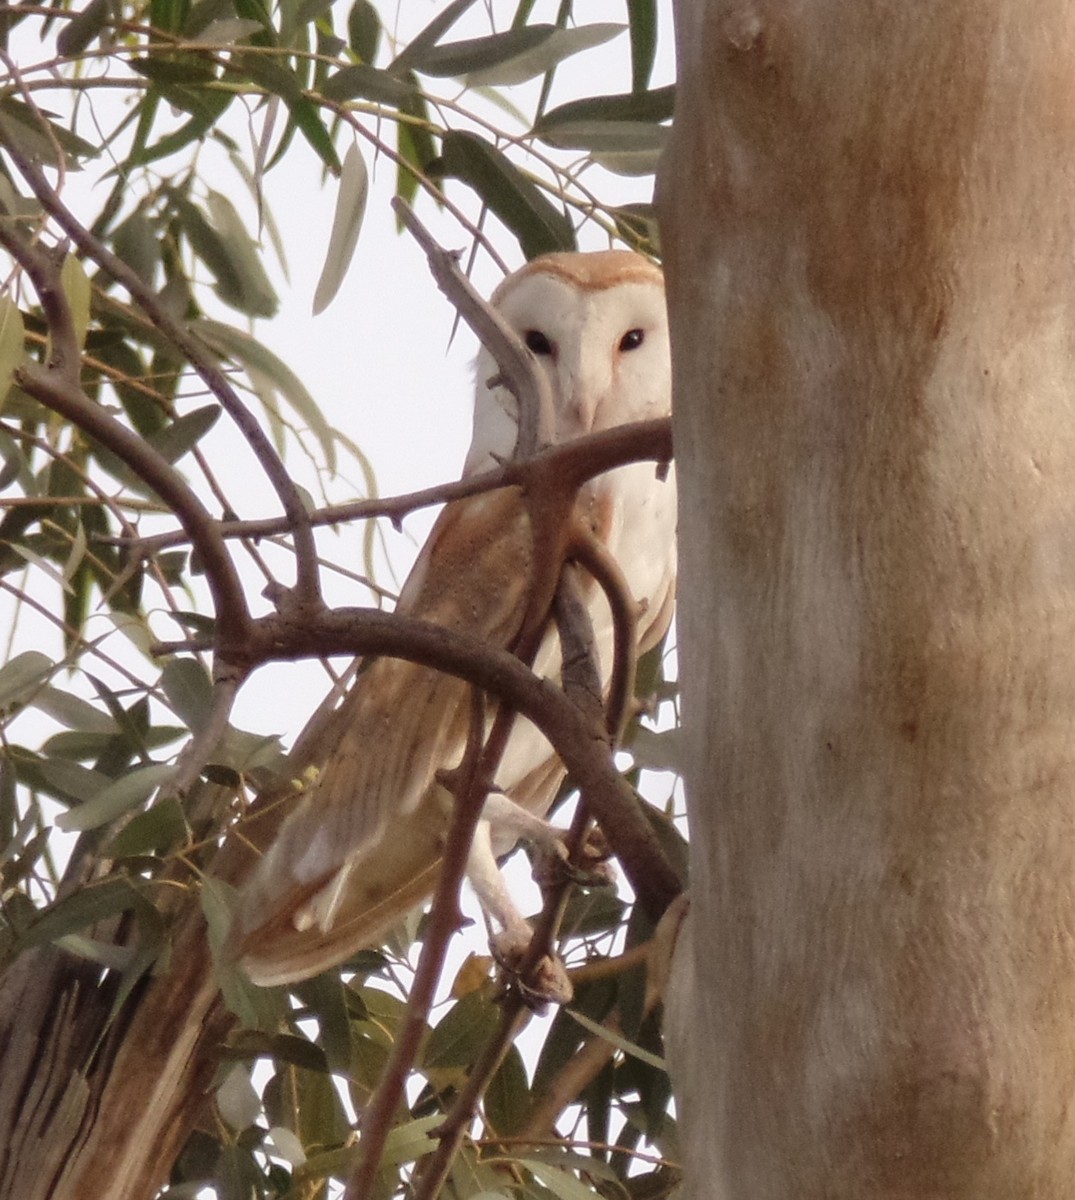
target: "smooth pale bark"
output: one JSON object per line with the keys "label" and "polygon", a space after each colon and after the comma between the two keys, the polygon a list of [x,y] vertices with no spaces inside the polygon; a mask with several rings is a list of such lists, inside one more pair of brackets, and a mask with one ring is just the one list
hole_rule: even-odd
{"label": "smooth pale bark", "polygon": [[681,655],[688,734],[693,908],[668,1025],[692,1200],[1052,1200],[1075,1195],[1075,9],[1069,0],[681,0],[677,8],[681,84],[661,200],[673,338],[676,450],[681,482]]}

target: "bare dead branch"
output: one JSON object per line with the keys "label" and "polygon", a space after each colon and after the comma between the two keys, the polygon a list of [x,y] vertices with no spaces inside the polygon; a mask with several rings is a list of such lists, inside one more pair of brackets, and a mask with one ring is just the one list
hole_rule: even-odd
{"label": "bare dead branch", "polygon": [[[404,516],[423,508],[507,486],[527,486],[535,470],[547,470],[576,486],[615,467],[641,461],[653,461],[660,466],[672,461],[671,418],[661,418],[626,424],[541,450],[529,460],[507,462],[501,467],[472,476],[393,497],[356,501],[309,510],[310,525],[317,527],[387,516],[398,529]],[[220,533],[225,539],[266,537],[289,532],[287,517],[219,522]],[[134,553],[144,557],[184,543],[188,540],[183,531],[177,530],[130,542],[117,537],[100,540],[125,545]]]}
{"label": "bare dead branch", "polygon": [[497,365],[503,385],[514,395],[518,405],[519,429],[514,458],[528,458],[551,442],[554,425],[552,393],[544,374],[538,369],[533,355],[510,328],[480,295],[458,267],[458,255],[443,249],[421,223],[409,205],[399,197],[394,197],[391,204],[398,217],[425,251],[435,281],[492,356]]}

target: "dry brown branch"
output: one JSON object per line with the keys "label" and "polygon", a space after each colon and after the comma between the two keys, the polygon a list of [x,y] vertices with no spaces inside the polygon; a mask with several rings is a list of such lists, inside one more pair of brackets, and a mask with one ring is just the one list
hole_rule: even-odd
{"label": "dry brown branch", "polygon": [[514,396],[518,404],[519,430],[513,458],[526,460],[551,442],[553,427],[553,400],[549,384],[543,372],[537,370],[534,356],[510,328],[478,293],[458,267],[458,255],[442,249],[404,200],[395,196],[392,206],[400,220],[425,251],[434,280],[492,356],[499,370],[500,381]]}
{"label": "dry brown branch", "polygon": [[[462,479],[391,497],[361,500],[309,510],[310,525],[318,527],[387,516],[398,529],[404,517],[420,509],[507,486],[527,486],[535,471],[548,471],[578,485],[614,467],[640,461],[653,460],[659,468],[672,460],[671,418],[661,418],[627,424],[546,448],[527,461],[509,461],[501,467]],[[260,538],[289,532],[286,516],[250,520],[220,521],[220,533],[223,538]],[[161,550],[184,544],[189,540],[183,531],[178,530],[132,541],[121,538],[101,539],[110,543],[124,545],[134,554],[146,557]]]}

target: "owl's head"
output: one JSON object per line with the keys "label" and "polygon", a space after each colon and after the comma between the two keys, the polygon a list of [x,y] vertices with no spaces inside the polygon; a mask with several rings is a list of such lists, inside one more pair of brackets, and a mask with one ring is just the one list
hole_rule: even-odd
{"label": "owl's head", "polygon": [[[557,443],[629,422],[667,415],[670,410],[670,357],[662,272],[647,259],[627,250],[589,253],[555,253],[539,257],[508,277],[495,292],[491,301],[516,334],[527,345],[548,377],[555,409],[553,439]],[[504,386],[489,386],[498,371],[492,358],[483,348],[478,357],[473,441],[463,473],[489,469],[513,452],[517,434],[516,400]]]}

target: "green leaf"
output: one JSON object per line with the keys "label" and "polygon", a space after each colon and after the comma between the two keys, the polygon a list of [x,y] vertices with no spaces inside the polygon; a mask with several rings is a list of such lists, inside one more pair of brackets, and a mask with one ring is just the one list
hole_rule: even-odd
{"label": "green leaf", "polygon": [[207,202],[213,225],[236,276],[237,286],[235,293],[225,297],[217,287],[218,295],[247,315],[269,317],[275,315],[278,307],[278,299],[265,271],[257,244],[248,233],[245,224],[229,198],[214,190],[209,190]]}
{"label": "green leaf", "polygon": [[60,271],[61,286],[68,304],[78,344],[80,349],[84,344],[90,317],[91,291],[90,281],[80,260],[74,254],[67,254]]}
{"label": "green leaf", "polygon": [[153,763],[135,768],[99,792],[90,800],[59,816],[56,821],[57,827],[65,831],[83,831],[96,828],[113,820],[145,800],[155,791],[174,777],[176,768],[170,764]]}
{"label": "green leaf", "polygon": [[435,1085],[440,1087],[450,1080],[443,1079],[446,1072],[450,1077],[470,1067],[477,1059],[482,1049],[499,1024],[500,1009],[480,988],[462,997],[433,1029],[425,1044],[420,1060],[421,1069],[432,1081],[435,1075],[439,1080]]}
{"label": "green leaf", "polygon": [[26,928],[19,932],[19,943],[22,948],[45,944],[85,929],[89,926],[145,903],[144,899],[126,879],[112,878],[99,883],[87,885],[49,906]]}
{"label": "green leaf", "polygon": [[334,174],[338,174],[342,168],[329,132],[321,118],[318,106],[306,96],[288,103],[291,118],[328,169]]}
{"label": "green leaf", "polygon": [[[605,43],[622,33],[625,27],[620,24],[603,23],[566,28],[545,26],[545,36],[523,51],[496,64],[469,68],[466,73],[466,83],[472,87],[512,87],[553,70],[559,63],[576,54]],[[527,27],[530,31],[541,30],[543,26],[536,25]],[[522,34],[521,30],[512,33]]]}
{"label": "green leaf", "polygon": [[108,23],[111,13],[110,0],[93,0],[79,12],[75,13],[70,21],[62,28],[57,37],[57,48],[60,54],[66,57],[76,57],[98,36]]}
{"label": "green leaf", "polygon": [[369,191],[369,177],[363,157],[356,144],[352,144],[346,154],[343,162],[331,234],[324,264],[315,292],[312,311],[316,315],[324,310],[336,295],[353,257],[364,215]]}
{"label": "green leaf", "polygon": [[385,71],[363,64],[354,64],[341,69],[327,79],[322,88],[322,94],[326,99],[341,101],[358,98],[394,107],[401,108],[415,97],[416,89],[408,77],[402,80]]}
{"label": "green leaf", "polygon": [[123,858],[165,853],[184,843],[188,835],[188,828],[182,805],[176,796],[171,796],[153,805],[143,813],[136,814],[109,843],[106,853],[108,857]]}
{"label": "green leaf", "polygon": [[497,1135],[508,1136],[518,1132],[524,1128],[529,1113],[530,1097],[526,1072],[521,1055],[516,1046],[511,1046],[489,1084],[483,1099],[483,1110],[487,1120]]}
{"label": "green leaf", "polygon": [[632,92],[643,93],[649,85],[656,56],[657,42],[657,9],[656,0],[627,0],[631,47]]}
{"label": "green leaf", "polygon": [[18,654],[0,669],[0,710],[4,710],[15,704],[26,701],[52,673],[55,665],[49,657],[38,651],[29,650]]}
{"label": "green leaf", "polygon": [[192,732],[196,733],[203,728],[211,710],[213,698],[213,687],[211,678],[199,660],[191,657],[177,657],[169,660],[163,669],[160,682],[163,691],[173,710]]}
{"label": "green leaf", "polygon": [[194,447],[201,438],[215,425],[221,414],[222,410],[219,405],[209,404],[176,418],[146,440],[169,462],[175,463]]}
{"label": "green leaf", "polygon": [[567,1008],[569,1015],[591,1033],[595,1034],[626,1054],[658,1070],[666,1070],[666,1065],[663,1059],[596,1021],[592,1020],[583,1013]]}
{"label": "green leaf", "polygon": [[92,799],[113,782],[108,775],[56,757],[47,757],[38,764],[38,771],[45,788],[61,799],[76,803],[83,803]]}
{"label": "green leaf", "polygon": [[205,84],[216,81],[217,69],[210,61],[199,55],[185,55],[177,56],[171,54],[167,57],[157,56],[128,59],[131,67],[139,74],[164,87],[171,85],[185,85],[198,88]]}
{"label": "green leaf", "polygon": [[549,251],[575,249],[575,235],[569,219],[491,143],[470,132],[450,131],[443,137],[442,168],[444,174],[465,181],[517,237],[528,259]]}
{"label": "green leaf", "polygon": [[563,1200],[593,1200],[594,1194],[593,1189],[579,1180],[571,1173],[534,1158],[520,1158],[519,1163],[528,1170],[550,1191]]}
{"label": "green leaf", "polygon": [[411,70],[436,77],[455,77],[500,66],[546,43],[558,27],[547,24],[535,24],[516,28],[500,33],[431,46],[417,58],[411,58]]}
{"label": "green leaf", "polygon": [[[154,226],[142,212],[136,211],[118,226],[113,237],[113,248],[118,256],[136,273],[143,283],[152,286],[156,272],[160,262],[161,246]],[[132,353],[134,349],[127,347]]]}
{"label": "green leaf", "polygon": [[100,734],[115,734],[119,727],[111,716],[80,697],[51,685],[47,685],[38,692],[34,699],[34,706],[51,716],[69,729]]}
{"label": "green leaf", "polygon": [[348,15],[348,43],[353,53],[365,64],[372,64],[375,60],[382,30],[380,17],[374,5],[368,0],[355,0]]}
{"label": "green leaf", "polygon": [[276,1030],[283,1012],[284,994],[281,989],[255,987],[238,969],[235,964],[223,958],[222,953],[231,925],[235,901],[235,889],[221,880],[208,877],[203,880],[200,892],[200,900],[207,924],[210,947],[225,1003],[240,1019],[245,1027],[269,1030]]}
{"label": "green leaf", "polygon": [[25,355],[25,331],[22,315],[17,305],[9,297],[3,296],[0,300],[0,412],[12,383],[15,369],[19,366]]}
{"label": "green leaf", "polygon": [[670,85],[641,93],[622,93],[602,95],[566,103],[546,112],[534,126],[534,132],[540,136],[547,130],[554,130],[557,126],[581,121],[592,122],[662,122],[671,120],[674,112],[675,87]]}
{"label": "green leaf", "polygon": [[411,41],[390,65],[390,69],[393,74],[400,75],[413,69],[413,64],[421,58],[441,37],[473,4],[475,0],[456,0],[437,16],[418,34]]}
{"label": "green leaf", "polygon": [[314,400],[301,381],[279,358],[247,333],[208,318],[203,318],[193,323],[195,328],[210,346],[224,356],[233,359],[246,369],[251,376],[267,382],[287,401],[318,440],[329,472],[336,471],[336,450],[334,434]]}
{"label": "green leaf", "polygon": [[[7,141],[31,159],[53,167],[65,166],[68,170],[79,169],[78,159],[97,157],[101,149],[79,137],[64,126],[50,121],[42,109],[33,109],[10,95],[0,97],[0,141]],[[57,146],[65,157],[70,156],[71,161],[62,161],[57,152]]]}

